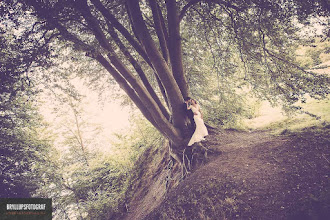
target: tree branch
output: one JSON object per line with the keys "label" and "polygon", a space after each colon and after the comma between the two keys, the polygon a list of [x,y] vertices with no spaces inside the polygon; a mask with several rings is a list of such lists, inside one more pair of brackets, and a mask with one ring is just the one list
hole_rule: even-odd
{"label": "tree branch", "polygon": [[83,143],[82,135],[80,129],[80,125],[78,121],[78,118],[77,113],[73,106],[73,104],[70,98],[70,105],[73,111],[75,120],[75,124],[77,129],[77,133],[79,138],[79,141],[78,141],[82,151],[83,155],[84,158],[87,166],[89,166],[89,164],[85,150],[84,141]]}
{"label": "tree branch", "polygon": [[138,38],[138,41],[142,44],[140,39],[139,38],[139,37],[136,30],[132,20],[132,17],[127,4],[127,0],[125,3],[125,7],[128,15],[129,21],[130,22],[133,33],[136,38],[137,40]]}
{"label": "tree branch", "polygon": [[169,68],[161,54],[159,52],[143,20],[142,16],[138,2],[134,1],[127,1],[129,9],[132,16],[134,25],[137,27],[138,34],[145,47],[148,54],[154,67],[162,82],[168,94],[171,104],[176,103],[178,99],[183,101],[182,96],[178,95],[177,91],[181,91],[180,90]]}
{"label": "tree branch", "polygon": [[149,0],[149,3],[152,11],[155,28],[159,41],[162,52],[164,58],[167,63],[169,62],[169,55],[167,43],[165,36],[165,34],[162,27],[161,20],[158,8],[159,7],[156,1],[152,0]]}
{"label": "tree branch", "polygon": [[[154,72],[155,77],[157,81],[159,88],[168,107],[170,108],[170,106],[168,98],[164,87],[158,75],[157,76],[157,72],[154,68],[150,62],[149,66],[150,65]],[[137,33],[136,28],[133,22],[131,14],[127,4],[127,1],[125,5],[126,6],[127,12],[134,34],[138,40],[142,43]],[[163,17],[161,16],[161,21],[162,29],[164,33],[166,41],[167,43],[168,41],[168,36],[165,25]],[[160,12],[157,14],[161,15],[161,13]]]}
{"label": "tree branch", "polygon": [[179,15],[179,22],[181,21],[190,7],[195,4],[203,0],[192,0],[190,1],[184,6]]}
{"label": "tree branch", "polygon": [[154,69],[154,74],[160,90],[163,96],[165,102],[168,108],[170,108],[170,104],[167,96],[166,91],[159,77],[155,71]]}
{"label": "tree branch", "polygon": [[180,143],[183,141],[178,130],[173,127],[166,119],[166,118],[159,117],[159,115],[155,115],[155,112],[150,110],[141,100],[140,98],[131,87],[127,84],[126,79],[121,76],[102,55],[98,55],[96,58],[111,74],[115,79],[120,86],[129,96],[147,119],[163,134],[169,139],[175,143]]}
{"label": "tree branch", "polygon": [[91,1],[94,5],[110,23],[123,35],[126,39],[135,49],[143,58],[150,66],[152,66],[149,58],[144,49],[133,37],[124,26],[120,24],[116,18],[107,10],[101,2],[100,0],[91,0]]}
{"label": "tree branch", "polygon": [[140,77],[144,85],[150,94],[156,102],[160,108],[164,116],[168,119],[169,119],[169,114],[165,107],[163,105],[152,87],[149,82],[147,78],[140,65],[139,64],[129,52],[128,50],[123,43],[122,43],[114,29],[111,25],[108,25],[109,29],[109,32],[111,36],[114,40],[120,49],[130,62]]}
{"label": "tree branch", "polygon": [[230,3],[230,1],[216,0],[210,0],[210,2],[214,2],[213,3],[226,6],[227,8],[231,8],[237,11],[238,12],[242,11],[247,8],[244,8],[246,7],[241,8],[237,6]]}
{"label": "tree branch", "polygon": [[[76,36],[72,34],[62,25],[50,16],[45,19],[55,27],[65,39],[74,43],[78,47],[77,49],[81,50],[86,52],[86,55],[97,60],[101,65],[105,67],[107,71],[111,74],[119,85],[129,96],[140,110],[145,117],[161,132],[161,129],[151,115],[148,108],[147,109],[140,99],[140,98],[135,92],[127,83],[127,82],[111,65],[107,60],[92,47],[82,41]],[[108,47],[106,43],[102,43],[104,47]],[[37,5],[35,9],[39,9],[39,5]],[[101,36],[97,35],[101,41]],[[171,139],[177,141],[174,137]]]}
{"label": "tree branch", "polygon": [[167,44],[168,46],[169,38],[167,28],[165,22],[160,6],[157,3],[157,8],[160,19],[161,24],[162,28]]}
{"label": "tree branch", "polygon": [[142,113],[147,119],[154,126],[159,130],[160,130],[160,128],[153,118],[150,113],[134,90],[127,82],[119,73],[102,55],[98,54],[95,58],[114,78],[115,80],[119,85],[126,93]]}

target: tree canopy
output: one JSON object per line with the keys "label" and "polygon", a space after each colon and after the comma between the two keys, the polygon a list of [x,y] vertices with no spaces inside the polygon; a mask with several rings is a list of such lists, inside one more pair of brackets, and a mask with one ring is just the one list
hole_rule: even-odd
{"label": "tree canopy", "polygon": [[[207,62],[217,74],[218,80],[217,90],[220,96],[227,93],[237,95],[236,90],[242,88],[250,90],[257,96],[274,102],[281,100],[291,104],[307,93],[313,97],[322,97],[329,93],[329,77],[312,74],[300,67],[295,59],[294,50],[298,37],[296,23],[306,23],[311,16],[329,16],[329,11],[325,0],[312,1],[284,0],[280,1],[268,0],[255,0],[233,1],[213,0],[209,1],[195,0],[140,1],[134,0],[121,1],[85,0],[35,0],[27,1],[15,0],[2,3],[2,19],[8,19],[27,27],[18,30],[22,32],[20,39],[26,49],[25,53],[30,59],[37,60],[35,54],[37,50],[39,57],[48,57],[52,55],[48,46],[56,40],[63,42],[69,47],[84,54],[92,60],[97,61],[113,78],[126,93],[148,121],[173,143],[174,148],[178,149],[184,146],[191,129],[182,105],[184,97],[191,95],[197,81],[209,71],[200,68],[202,63]],[[18,15],[24,13],[31,18],[27,24],[23,24]]]}

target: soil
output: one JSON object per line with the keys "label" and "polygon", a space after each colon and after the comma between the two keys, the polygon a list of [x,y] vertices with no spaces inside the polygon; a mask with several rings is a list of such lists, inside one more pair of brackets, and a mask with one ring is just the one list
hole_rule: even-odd
{"label": "soil", "polygon": [[296,134],[288,134],[275,136],[266,131],[243,132],[232,130],[222,130],[209,135],[203,145],[214,154],[209,155],[207,163],[198,167],[184,179],[177,183],[165,193],[164,189],[166,168],[163,161],[158,164],[162,169],[152,181],[148,181],[147,192],[142,195],[137,194],[131,201],[130,207],[134,207],[126,214],[126,219],[248,219],[329,219],[330,213],[330,143],[329,128],[325,128],[322,132],[313,128]]}

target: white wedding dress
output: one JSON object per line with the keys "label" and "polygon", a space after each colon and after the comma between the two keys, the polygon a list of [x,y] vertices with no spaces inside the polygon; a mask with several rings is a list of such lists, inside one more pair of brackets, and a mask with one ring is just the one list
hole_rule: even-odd
{"label": "white wedding dress", "polygon": [[205,140],[205,136],[209,135],[208,134],[208,132],[203,120],[201,117],[201,113],[199,110],[199,106],[195,107],[191,105],[191,106],[187,108],[190,109],[193,111],[194,115],[194,119],[196,126],[196,127],[195,131],[190,140],[188,144],[188,146],[192,146],[194,143],[199,142]]}

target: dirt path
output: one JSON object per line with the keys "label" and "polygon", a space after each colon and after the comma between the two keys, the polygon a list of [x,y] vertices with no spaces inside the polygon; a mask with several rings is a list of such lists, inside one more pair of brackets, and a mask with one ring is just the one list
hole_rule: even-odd
{"label": "dirt path", "polygon": [[[253,218],[260,219],[274,219],[282,215],[279,213],[284,212],[285,206],[284,202],[278,202],[282,190],[285,185],[283,174],[283,169],[272,155],[272,151],[288,143],[289,139],[283,138],[275,137],[263,132],[258,132],[254,133],[234,133],[226,136],[229,140],[236,140],[224,145],[218,146],[224,153],[215,160],[200,169],[193,175],[190,178],[197,180],[198,184],[204,184],[206,180],[216,180],[221,179],[221,182],[226,182],[234,184],[237,192],[224,194],[224,200],[228,202],[230,213],[238,209],[238,205],[244,206],[244,212],[235,212],[235,215],[225,213],[223,217],[249,219],[253,214]],[[277,216],[273,216],[275,212]],[[235,137],[228,137],[232,135]]]}
{"label": "dirt path", "polygon": [[[166,198],[160,199],[163,203],[144,219],[268,219],[322,219],[326,217],[328,204],[324,204],[324,199],[329,193],[329,168],[330,152],[329,141],[315,137],[280,137],[273,136],[265,132],[253,132],[223,131],[210,136],[205,144],[211,149],[223,152],[210,162],[193,173],[167,194]],[[141,203],[145,206],[151,206],[151,204]],[[132,217],[137,216],[132,212]]]}

